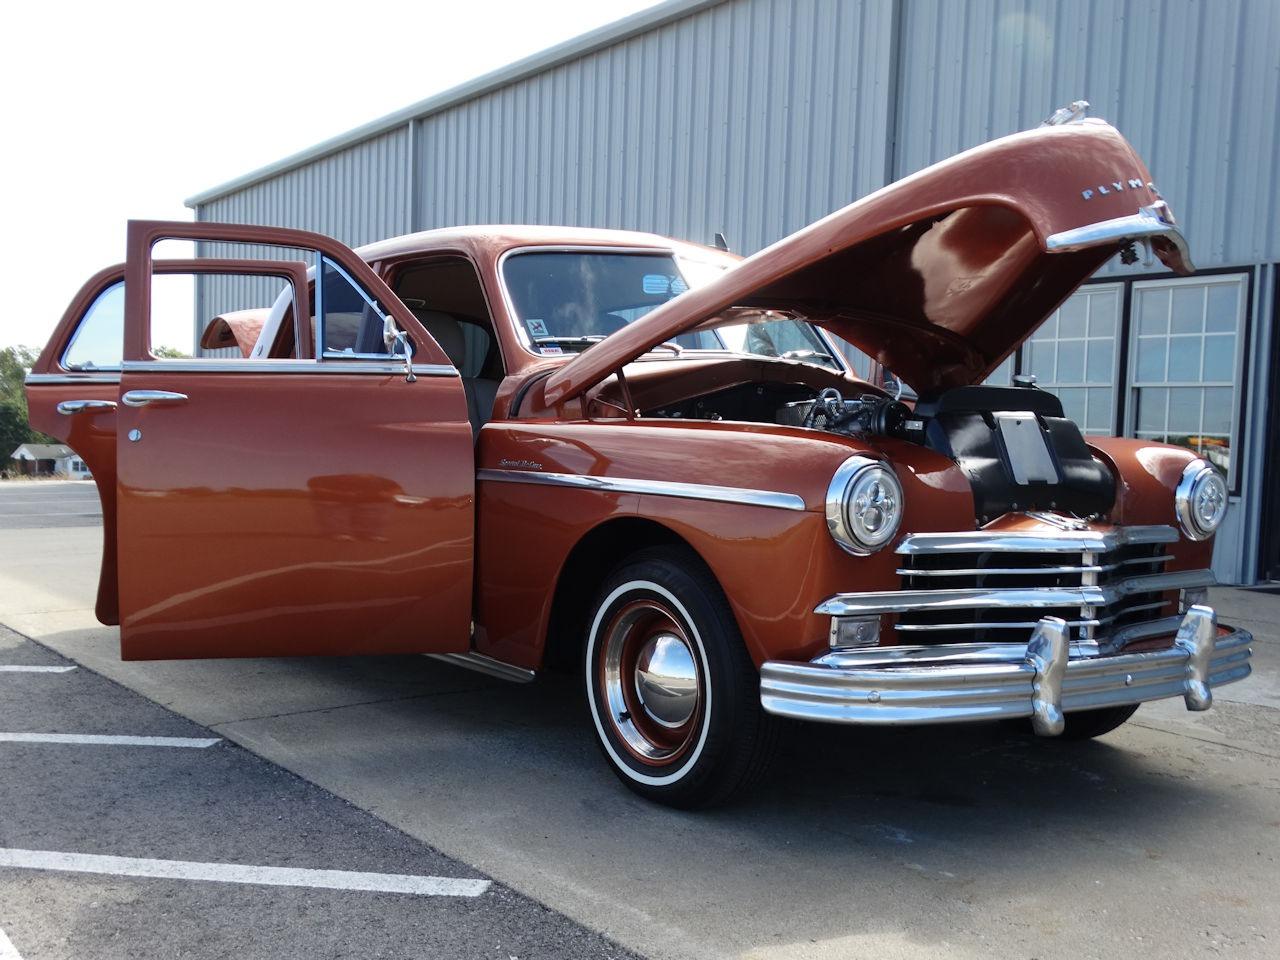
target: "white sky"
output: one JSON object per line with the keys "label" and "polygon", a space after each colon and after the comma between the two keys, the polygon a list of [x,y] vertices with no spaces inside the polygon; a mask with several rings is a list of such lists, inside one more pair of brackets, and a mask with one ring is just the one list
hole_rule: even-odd
{"label": "white sky", "polygon": [[8,5],[0,38],[0,186],[4,228],[0,233],[0,274],[12,302],[0,317],[0,347],[21,344],[41,348],[77,288],[95,270],[123,259],[126,219],[191,219],[184,198],[516,60],[646,7],[655,0],[472,0],[452,2],[221,0],[217,2],[51,2]]}

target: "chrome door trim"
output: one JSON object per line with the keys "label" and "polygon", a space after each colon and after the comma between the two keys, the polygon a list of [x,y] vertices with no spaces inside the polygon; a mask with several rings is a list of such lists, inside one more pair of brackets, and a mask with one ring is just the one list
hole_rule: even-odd
{"label": "chrome door trim", "polygon": [[176,392],[160,390],[133,390],[124,393],[121,398],[122,402],[128,407],[142,407],[155,404],[159,406],[174,405],[187,402],[189,398],[186,394]]}
{"label": "chrome door trim", "polygon": [[83,413],[91,413],[115,410],[118,404],[114,401],[83,399],[60,401],[55,408],[57,413],[63,415],[73,415]]}
{"label": "chrome door trim", "polygon": [[796,494],[773,491],[678,482],[499,469],[482,469],[477,471],[477,480],[571,487],[611,493],[630,493],[741,504],[799,511],[805,510],[804,500]]}
{"label": "chrome door trim", "polygon": [[25,379],[25,385],[58,385],[81,384],[119,384],[122,375],[118,372],[108,373],[69,373],[63,374],[29,373]]}
{"label": "chrome door trim", "polygon": [[[208,360],[175,360],[125,361],[123,370],[127,373],[200,373],[204,372],[312,375],[404,375],[405,371],[403,360],[372,361],[331,359],[322,361],[282,359],[212,359]],[[450,364],[413,364],[413,372],[420,376],[460,376],[457,368]]]}

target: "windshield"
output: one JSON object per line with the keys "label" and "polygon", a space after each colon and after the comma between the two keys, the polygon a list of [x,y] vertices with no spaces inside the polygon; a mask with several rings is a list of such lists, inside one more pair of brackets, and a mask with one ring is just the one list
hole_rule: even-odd
{"label": "windshield", "polygon": [[[502,275],[517,318],[537,352],[546,355],[580,352],[698,284],[709,282],[726,267],[679,260],[668,254],[565,251],[519,253],[505,258]],[[716,350],[801,360],[839,367],[813,325],[785,314],[751,311],[749,321],[738,317],[679,335],[672,344],[679,349]]]}

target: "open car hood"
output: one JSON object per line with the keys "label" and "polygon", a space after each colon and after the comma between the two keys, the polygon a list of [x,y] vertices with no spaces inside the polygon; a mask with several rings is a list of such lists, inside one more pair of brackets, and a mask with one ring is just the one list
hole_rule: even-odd
{"label": "open car hood", "polygon": [[1184,240],[1142,160],[1115,128],[1099,120],[1087,120],[1027,131],[981,145],[888,186],[796,232],[725,271],[722,276],[659,307],[563,365],[545,383],[545,400],[555,404],[582,393],[657,345],[697,327],[714,324],[722,313],[735,306],[796,311],[872,356],[923,395],[983,380],[1086,279],[1130,241],[1145,240],[1168,268],[1185,275],[1193,270]]}

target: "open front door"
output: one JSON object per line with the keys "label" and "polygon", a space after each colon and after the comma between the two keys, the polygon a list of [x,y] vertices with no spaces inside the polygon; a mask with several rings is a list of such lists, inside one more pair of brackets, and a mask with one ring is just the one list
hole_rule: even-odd
{"label": "open front door", "polygon": [[[462,383],[444,353],[398,299],[351,250],[328,238],[303,231],[215,224],[133,222],[129,227],[123,360],[116,417],[119,608],[124,659],[466,651],[469,645],[474,517],[473,444]],[[171,238],[283,247],[312,252],[315,278],[309,282],[301,264],[268,260],[230,270],[224,260],[214,272],[275,276],[290,300],[298,349],[289,357],[158,359],[154,349],[152,275],[166,269],[151,257],[155,242]],[[412,377],[405,356],[406,338],[412,348]]]}

